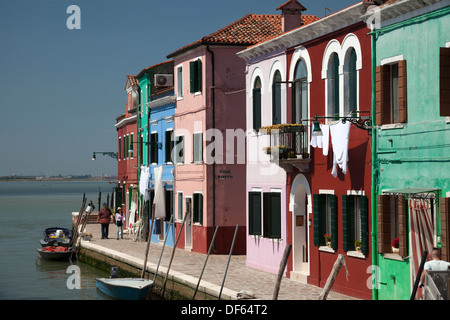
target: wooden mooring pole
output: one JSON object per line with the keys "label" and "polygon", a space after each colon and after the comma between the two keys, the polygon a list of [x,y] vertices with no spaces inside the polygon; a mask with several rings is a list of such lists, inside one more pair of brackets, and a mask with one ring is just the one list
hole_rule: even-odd
{"label": "wooden mooring pole", "polygon": [[239,225],[237,223],[233,239],[230,250],[227,264],[224,275],[221,287],[218,298],[218,300],[220,300],[222,292],[226,278],[232,254],[238,230]]}
{"label": "wooden mooring pole", "polygon": [[[321,294],[319,297],[319,300],[326,300],[326,299],[341,268],[344,265],[347,270],[347,268],[345,259],[345,255],[341,254],[339,254],[337,259],[333,266],[332,270],[329,276]],[[346,275],[348,280],[348,269]]]}
{"label": "wooden mooring pole", "polygon": [[284,251],[282,259],[280,264],[276,285],[273,294],[272,300],[277,300],[280,287],[283,274],[286,267],[289,255],[291,251],[292,246],[291,244],[287,244]]}

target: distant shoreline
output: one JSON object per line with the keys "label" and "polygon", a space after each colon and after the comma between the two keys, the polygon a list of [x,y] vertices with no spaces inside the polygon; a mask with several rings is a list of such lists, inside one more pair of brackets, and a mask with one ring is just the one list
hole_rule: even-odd
{"label": "distant shoreline", "polygon": [[116,183],[118,179],[116,177],[106,178],[34,178],[30,177],[26,178],[16,178],[4,177],[0,177],[0,181],[11,182],[22,182],[26,181],[31,182],[41,182],[41,181],[45,182],[66,181],[97,181],[112,182]]}

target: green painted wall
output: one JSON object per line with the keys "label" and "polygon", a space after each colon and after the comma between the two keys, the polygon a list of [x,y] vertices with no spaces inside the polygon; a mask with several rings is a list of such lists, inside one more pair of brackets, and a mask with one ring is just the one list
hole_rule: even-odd
{"label": "green painted wall", "polygon": [[[410,188],[425,188],[440,189],[439,197],[445,196],[446,192],[450,192],[450,123],[446,123],[446,118],[439,115],[439,48],[444,47],[450,40],[450,6],[426,15],[399,23],[393,27],[386,27],[378,32],[376,39],[375,60],[376,67],[380,65],[382,60],[400,55],[407,61],[407,121],[402,128],[394,129],[377,129],[375,139],[378,172],[376,190],[376,194],[381,194],[382,189]],[[409,299],[411,290],[410,270],[409,259],[402,261],[391,260],[378,255],[377,259],[380,272],[380,288],[378,292],[378,299]]]}
{"label": "green painted wall", "polygon": [[[141,98],[140,105],[141,103],[140,112],[140,128],[142,129],[141,134],[144,142],[147,142],[148,134],[148,108],[146,107],[146,103],[150,102],[150,81],[148,73],[144,73],[139,79],[139,84],[141,92]],[[144,143],[143,142],[142,147],[143,148],[142,153],[141,165],[148,166],[148,144]],[[137,150],[137,148],[134,149]]]}

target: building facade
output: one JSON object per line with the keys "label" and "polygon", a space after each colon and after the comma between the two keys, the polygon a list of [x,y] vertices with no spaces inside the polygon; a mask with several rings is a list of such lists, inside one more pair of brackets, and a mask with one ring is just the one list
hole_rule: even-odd
{"label": "building facade", "polygon": [[374,161],[373,184],[376,201],[373,209],[376,213],[374,227],[374,263],[377,267],[377,284],[374,288],[374,298],[382,300],[420,298],[421,289],[412,296],[424,250],[430,252],[433,247],[441,248],[442,259],[449,261],[448,209],[450,193],[450,110],[449,106],[450,88],[449,83],[450,47],[450,8],[447,1],[426,1],[405,0],[382,5],[373,14],[378,18],[372,33],[373,41],[374,95],[373,114],[376,118],[373,139]]}
{"label": "building facade", "polygon": [[117,131],[118,137],[118,186],[116,194],[116,207],[122,207],[122,211],[126,216],[127,227],[134,222],[134,214],[136,210],[137,200],[136,186],[138,182],[137,159],[134,155],[129,152],[130,141],[132,143],[137,135],[138,129],[139,92],[139,81],[133,76],[127,76],[125,90],[127,94],[126,107],[125,113],[116,118],[116,122],[115,126]]}
{"label": "building facade", "polygon": [[[248,154],[258,153],[261,160],[259,166],[248,161],[248,165],[253,167],[253,177],[248,175],[247,187],[248,199],[247,209],[249,242],[246,263],[273,272],[277,272],[284,246],[292,245],[286,272],[287,277],[323,287],[339,254],[345,255],[347,267],[352,270],[347,280],[345,272],[339,273],[332,290],[364,299],[371,299],[371,289],[367,287],[367,268],[371,266],[370,223],[371,180],[371,138],[363,120],[370,120],[371,86],[371,48],[369,30],[361,18],[367,9],[365,4],[359,3],[319,20],[315,19],[279,36],[240,52],[239,55],[247,61],[247,126],[255,131],[249,137]],[[273,173],[273,178],[258,177],[255,172],[265,170]],[[318,137],[313,136],[313,125],[316,121],[323,135]],[[325,235],[330,235],[330,242],[327,246]],[[355,244],[361,243],[361,249],[357,249]],[[358,122],[359,128],[351,121]]]}

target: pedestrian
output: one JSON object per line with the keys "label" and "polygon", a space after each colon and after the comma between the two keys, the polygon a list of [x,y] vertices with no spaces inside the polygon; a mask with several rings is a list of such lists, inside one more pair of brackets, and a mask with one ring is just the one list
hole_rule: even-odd
{"label": "pedestrian", "polygon": [[110,209],[108,207],[107,203],[103,203],[103,208],[99,211],[97,219],[97,223],[101,223],[101,231],[102,239],[108,239],[109,228],[109,224],[111,220],[112,213]]}
{"label": "pedestrian", "polygon": [[424,265],[424,269],[422,273],[421,278],[419,285],[419,287],[423,287],[424,278],[427,271],[445,271],[450,270],[450,263],[440,259],[440,250],[437,248],[433,248],[430,255],[431,255],[431,260],[426,262]]}
{"label": "pedestrian", "polygon": [[125,218],[123,213],[121,207],[118,207],[117,210],[115,217],[117,233],[117,240],[119,240],[119,232],[120,230],[120,235],[123,240],[123,226]]}

